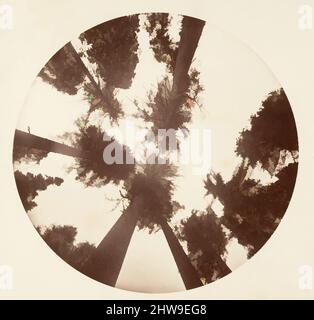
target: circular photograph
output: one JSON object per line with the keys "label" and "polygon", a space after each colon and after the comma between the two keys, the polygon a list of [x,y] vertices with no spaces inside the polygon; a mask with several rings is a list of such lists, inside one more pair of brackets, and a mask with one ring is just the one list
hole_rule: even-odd
{"label": "circular photograph", "polygon": [[26,212],[35,228],[46,244],[48,254],[56,254],[56,263],[66,263],[65,267],[106,285],[129,291],[152,293],[164,293],[188,290],[211,284],[233,272],[261,249],[267,250],[270,244],[266,244],[281,222],[291,199],[297,175],[298,161],[298,142],[296,126],[292,110],[284,90],[264,62],[249,48],[239,40],[205,21],[192,17],[166,13],[148,13],[122,17],[102,23],[84,32],[57,51],[40,71],[31,88],[20,115],[15,133],[13,153],[14,172],[18,193]]}

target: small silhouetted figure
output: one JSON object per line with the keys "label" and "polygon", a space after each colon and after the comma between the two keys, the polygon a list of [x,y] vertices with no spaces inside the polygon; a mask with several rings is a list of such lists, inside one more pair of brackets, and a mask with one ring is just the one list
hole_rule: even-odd
{"label": "small silhouetted figure", "polygon": [[28,133],[32,133],[30,131],[30,126],[28,126]]}

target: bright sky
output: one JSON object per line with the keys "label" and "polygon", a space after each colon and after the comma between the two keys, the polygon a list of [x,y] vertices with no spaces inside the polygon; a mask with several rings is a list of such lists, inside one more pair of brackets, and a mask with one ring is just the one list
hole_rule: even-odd
{"label": "bright sky", "polygon": [[[280,86],[263,62],[248,48],[240,42],[206,23],[193,64],[201,73],[201,82],[206,89],[201,97],[203,109],[194,108],[193,121],[188,128],[210,129],[212,133],[212,169],[221,173],[228,180],[239,161],[234,152],[236,139],[243,128],[247,126],[250,116],[257,111],[266,95]],[[121,206],[115,209],[115,203],[109,199],[119,198],[118,188],[112,185],[100,188],[86,188],[80,183],[76,181],[74,173],[67,173],[67,168],[73,164],[73,158],[50,153],[39,165],[33,164],[22,165],[19,169],[25,172],[40,173],[64,178],[64,183],[60,187],[50,186],[46,192],[40,192],[35,201],[39,205],[28,214],[34,225],[48,226],[52,224],[64,225],[68,224],[77,227],[78,231],[77,241],[89,241],[97,245],[119,217],[121,213]],[[117,287],[128,290],[148,292],[168,292],[185,289],[162,231],[150,235],[145,231],[137,231],[134,234],[117,283]],[[84,100],[81,90],[75,97],[64,94],[37,78],[31,90],[20,118],[18,128],[25,131],[29,125],[32,133],[55,140],[64,133],[75,130],[74,121],[88,110],[88,102]],[[134,111],[134,98],[143,103],[147,100],[146,93],[150,90],[156,90],[157,84],[166,72],[165,66],[157,62],[149,45],[148,35],[142,27],[138,35],[139,47],[139,62],[135,70],[136,74],[130,89],[118,91],[117,96],[130,119]],[[194,175],[190,167],[182,166],[180,170],[181,176],[175,182],[177,187],[174,198],[186,207],[170,221],[173,225],[190,214],[192,209],[205,210],[211,199],[204,197],[205,191],[203,184],[204,176]],[[228,244],[227,264],[233,270],[247,260],[245,249],[234,240]],[[170,35],[178,39],[178,26],[180,26],[180,17],[174,17]],[[222,215],[223,209],[219,203],[215,203],[216,215]],[[72,42],[78,49],[79,40]],[[123,120],[118,124],[123,125]]]}

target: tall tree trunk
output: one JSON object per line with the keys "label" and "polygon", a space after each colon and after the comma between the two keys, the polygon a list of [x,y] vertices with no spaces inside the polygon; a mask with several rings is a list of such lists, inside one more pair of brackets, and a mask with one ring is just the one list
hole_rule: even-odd
{"label": "tall tree trunk", "polygon": [[189,17],[184,16],[182,21],[181,40],[180,39],[173,75],[173,82],[170,97],[170,105],[165,126],[167,127],[159,129],[173,129],[177,130],[184,123],[177,123],[176,117],[178,116],[178,110],[186,103],[188,90],[190,85],[190,81],[189,72],[195,52],[197,48],[205,23],[204,21]]}
{"label": "tall tree trunk", "polygon": [[161,226],[173,256],[181,276],[187,290],[199,287],[203,285],[201,281],[197,272],[193,266],[190,260],[184,251],[173,231],[165,219],[162,216],[160,223]]}
{"label": "tall tree trunk", "polygon": [[88,157],[88,153],[87,153],[80,149],[76,148],[44,138],[19,130],[15,130],[14,146],[18,146],[32,148],[49,152],[52,152],[64,155],[73,157],[84,158]]}
{"label": "tall tree trunk", "polygon": [[175,96],[180,96],[184,94],[188,88],[189,84],[188,78],[188,74],[195,52],[197,48],[200,37],[205,24],[205,21],[185,16],[184,16],[182,21],[182,25],[181,38],[178,49],[178,52],[176,60],[176,64],[174,70],[173,82],[172,93]]}
{"label": "tall tree trunk", "polygon": [[[182,23],[181,39],[179,44],[178,53],[176,59],[176,63],[173,74],[173,83],[171,93],[171,108],[169,111],[169,119],[175,115],[174,111],[182,105],[185,101],[185,95],[187,92],[189,85],[189,70],[203,29],[205,24],[205,22],[201,20],[184,16]],[[173,256],[183,281],[187,290],[199,287],[203,285],[196,270],[194,268],[175,235],[165,219],[161,216],[160,220],[160,224],[164,233]]]}
{"label": "tall tree trunk", "polygon": [[142,202],[140,197],[136,197],[107,234],[98,246],[95,253],[89,259],[84,267],[82,272],[94,279],[98,281],[111,286],[115,286],[132,236],[138,220],[139,212]]}

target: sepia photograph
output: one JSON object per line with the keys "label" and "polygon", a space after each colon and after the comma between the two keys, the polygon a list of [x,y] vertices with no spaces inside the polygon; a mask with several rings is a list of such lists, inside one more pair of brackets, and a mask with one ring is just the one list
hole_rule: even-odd
{"label": "sepia photograph", "polygon": [[58,50],[40,70],[30,89],[17,122],[13,145],[12,158],[16,188],[25,211],[38,234],[59,259],[92,281],[127,291],[146,293],[167,293],[184,291],[209,285],[229,275],[269,244],[269,240],[279,227],[292,198],[298,173],[299,151],[298,133],[291,105],[283,87],[262,59],[241,40],[207,21],[191,16],[162,12],[148,12],[119,17],[85,30]]}

